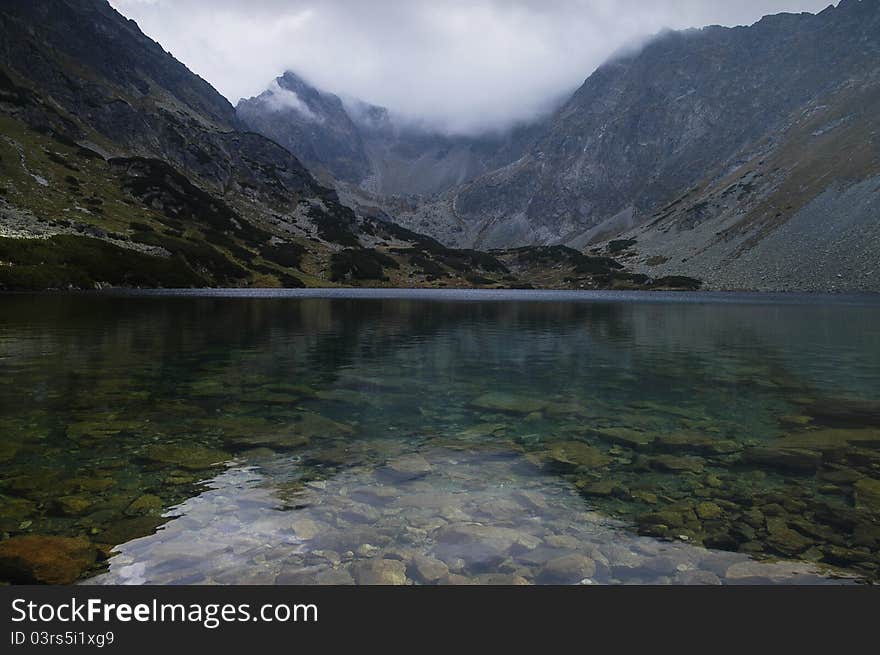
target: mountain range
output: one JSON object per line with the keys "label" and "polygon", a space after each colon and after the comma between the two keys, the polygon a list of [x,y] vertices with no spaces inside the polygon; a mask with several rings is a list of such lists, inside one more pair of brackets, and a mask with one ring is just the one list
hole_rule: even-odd
{"label": "mountain range", "polygon": [[102,0],[5,0],[0,12],[0,289],[118,286],[450,286],[601,288],[675,288],[880,291],[880,0],[844,0],[820,13],[772,15],[749,27],[714,27],[658,34],[639,50],[611,58],[546,116],[505,131],[480,135],[443,134],[359,99],[340,98],[288,70],[261,95],[232,104]]}
{"label": "mountain range", "polygon": [[[880,289],[878,186],[880,173],[878,83],[880,79],[880,4],[875,0],[846,0],[817,14],[778,14],[747,27],[714,27],[659,34],[638,51],[614,57],[599,68],[552,114],[530,125],[483,139],[439,135],[394,125],[385,109],[351,110],[338,97],[316,90],[290,72],[260,97],[238,103],[238,114],[250,126],[296,151],[319,153],[306,159],[310,166],[324,166],[349,204],[381,207],[389,218],[451,246],[487,250],[539,245],[557,245],[618,256],[632,269],[648,275],[684,275],[704,280],[711,288],[785,290]],[[338,123],[310,100],[315,95],[333,99],[338,115],[346,117],[349,159],[361,162],[355,175],[320,153]],[[278,112],[273,93],[280,89],[303,99],[309,113],[292,106]],[[384,131],[364,126],[363,115],[382,117]],[[398,171],[409,171],[423,182],[402,180]]]}

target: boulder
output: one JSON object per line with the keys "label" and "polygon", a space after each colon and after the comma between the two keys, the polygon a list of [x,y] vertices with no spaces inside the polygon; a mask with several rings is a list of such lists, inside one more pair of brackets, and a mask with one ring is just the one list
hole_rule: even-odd
{"label": "boulder", "polygon": [[403,585],[407,584],[406,571],[406,566],[403,561],[386,559],[371,559],[354,563],[351,568],[352,575],[357,585],[379,585],[383,586],[394,585]]}
{"label": "boulder", "polygon": [[438,582],[449,574],[449,569],[447,565],[439,560],[419,554],[413,557],[407,570],[410,576],[419,582],[426,584],[434,584]]}
{"label": "boulder", "polygon": [[590,558],[584,555],[575,553],[554,558],[546,562],[537,576],[537,581],[541,584],[576,584],[586,578],[592,577],[596,572],[596,563]]}

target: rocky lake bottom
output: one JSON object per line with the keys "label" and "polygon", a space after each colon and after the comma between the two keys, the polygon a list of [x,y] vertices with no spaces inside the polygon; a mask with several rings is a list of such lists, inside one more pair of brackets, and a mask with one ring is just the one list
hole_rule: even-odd
{"label": "rocky lake bottom", "polygon": [[609,294],[338,292],[330,297],[294,293],[13,295],[0,297],[0,576],[6,583],[194,584],[875,584],[880,574],[880,302],[870,297]]}

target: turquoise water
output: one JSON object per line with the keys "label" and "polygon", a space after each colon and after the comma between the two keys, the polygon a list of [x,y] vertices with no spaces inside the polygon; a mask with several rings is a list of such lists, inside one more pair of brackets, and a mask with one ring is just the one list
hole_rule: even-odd
{"label": "turquoise water", "polygon": [[[116,583],[331,584],[364,583],[674,583],[874,581],[880,565],[880,302],[875,298],[690,294],[500,292],[288,291],[4,296],[0,300],[0,570],[5,549],[78,548],[57,579]],[[6,568],[6,578],[17,583],[34,574]]]}

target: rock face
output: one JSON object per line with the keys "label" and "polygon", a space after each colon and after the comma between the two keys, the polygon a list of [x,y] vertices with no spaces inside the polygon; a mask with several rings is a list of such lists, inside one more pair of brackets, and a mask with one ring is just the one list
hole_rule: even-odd
{"label": "rock face", "polygon": [[[749,28],[709,28],[661,34],[638,53],[613,59],[598,69],[550,121],[545,130],[524,157],[463,187],[455,198],[456,213],[465,220],[479,221],[488,228],[481,233],[479,246],[496,247],[534,243],[563,242],[582,244],[604,233],[612,234],[644,221],[691,190],[709,171],[737,165],[744,146],[785,129],[793,116],[811,107],[814,100],[845,87],[866,85],[875,73],[880,37],[876,2],[844,2],[815,16],[810,14],[769,16]],[[695,209],[690,216],[698,221],[702,214]],[[748,195],[748,188],[734,192]]]}
{"label": "rock face", "polygon": [[66,585],[75,582],[97,559],[97,551],[94,545],[84,538],[74,538],[37,535],[12,537],[0,543],[0,577],[17,583]]}
{"label": "rock face", "polygon": [[405,563],[398,560],[382,559],[372,559],[356,563],[352,568],[353,578],[358,585],[372,585],[391,586],[403,585],[407,583]]}
{"label": "rock face", "polygon": [[359,183],[369,175],[370,167],[363,141],[357,127],[336,95],[320,91],[289,71],[274,81],[270,88],[258,97],[240,101],[236,109],[238,117],[251,129],[272,139],[297,155],[317,174],[325,171],[335,178]]}

